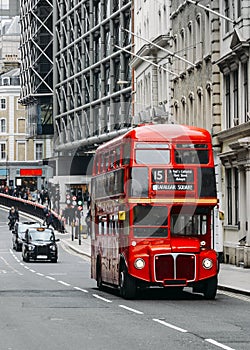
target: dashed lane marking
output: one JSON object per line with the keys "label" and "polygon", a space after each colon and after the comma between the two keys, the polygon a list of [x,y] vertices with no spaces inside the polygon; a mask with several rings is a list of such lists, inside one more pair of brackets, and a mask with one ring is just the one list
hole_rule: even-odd
{"label": "dashed lane marking", "polygon": [[225,345],[216,341],[212,339],[206,339],[204,340],[216,346],[226,350],[235,350],[235,349]]}
{"label": "dashed lane marking", "polygon": [[188,331],[179,327],[175,326],[176,325],[171,324],[159,319],[153,319],[153,321],[157,322],[165,326],[176,330],[183,333],[187,333]]}
{"label": "dashed lane marking", "polygon": [[112,301],[103,297],[100,296],[96,294],[92,294],[93,296],[94,297],[103,301],[108,302],[106,303],[111,303]]}
{"label": "dashed lane marking", "polygon": [[119,305],[119,307],[123,308],[134,313],[142,315],[143,313],[144,315],[144,313],[138,310],[128,307],[124,305]]}
{"label": "dashed lane marking", "polygon": [[59,283],[66,286],[72,286],[70,284],[63,281],[58,281],[58,283]]}
{"label": "dashed lane marking", "polygon": [[88,291],[86,290],[75,286],[74,289],[81,291],[85,293],[88,293]]}

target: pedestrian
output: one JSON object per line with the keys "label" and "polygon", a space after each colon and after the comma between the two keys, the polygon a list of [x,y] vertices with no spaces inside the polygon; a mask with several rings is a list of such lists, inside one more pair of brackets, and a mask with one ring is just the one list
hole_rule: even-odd
{"label": "pedestrian", "polygon": [[87,229],[87,236],[91,235],[90,234],[90,228],[91,222],[90,211],[90,209],[87,213],[85,220],[86,225]]}
{"label": "pedestrian", "polygon": [[48,209],[48,212],[46,216],[46,224],[48,229],[51,224],[53,228],[53,215],[50,209]]}
{"label": "pedestrian", "polygon": [[46,223],[47,218],[46,220],[49,210],[48,206],[45,206],[43,209],[43,213],[44,215],[43,220],[44,218],[43,223],[44,226]]}

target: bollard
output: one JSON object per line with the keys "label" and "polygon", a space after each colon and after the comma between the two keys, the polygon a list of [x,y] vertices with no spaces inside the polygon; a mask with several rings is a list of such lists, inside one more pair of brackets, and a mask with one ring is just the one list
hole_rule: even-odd
{"label": "bollard", "polygon": [[79,230],[78,241],[79,239],[79,245],[81,245],[81,230]]}
{"label": "bollard", "polygon": [[71,227],[71,236],[73,242],[74,240],[74,222],[72,222]]}

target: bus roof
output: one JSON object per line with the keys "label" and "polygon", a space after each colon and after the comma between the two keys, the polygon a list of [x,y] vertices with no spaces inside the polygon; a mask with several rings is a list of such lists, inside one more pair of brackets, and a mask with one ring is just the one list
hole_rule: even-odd
{"label": "bus roof", "polygon": [[211,138],[210,134],[207,130],[200,128],[196,127],[177,124],[150,124],[139,126],[130,130],[124,134],[98,147],[98,151],[105,149],[110,146],[111,147],[122,142],[122,140],[129,139],[138,140],[142,142],[173,142],[206,143],[211,142]]}

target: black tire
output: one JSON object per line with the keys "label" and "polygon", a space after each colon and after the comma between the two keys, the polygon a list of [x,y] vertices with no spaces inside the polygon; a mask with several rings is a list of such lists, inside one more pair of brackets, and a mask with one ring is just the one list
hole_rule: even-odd
{"label": "black tire", "polygon": [[96,276],[97,286],[99,290],[103,290],[102,274],[101,268],[101,264],[100,259],[97,259],[96,270]]}
{"label": "black tire", "polygon": [[203,295],[204,293],[204,298],[207,300],[214,300],[216,296],[217,290],[218,280],[217,276],[215,276],[205,281],[205,285]]}
{"label": "black tire", "polygon": [[126,265],[123,263],[121,264],[120,273],[119,283],[120,291],[120,295],[125,299],[133,299],[136,297],[137,289],[137,284],[135,278],[129,275]]}
{"label": "black tire", "polygon": [[51,260],[52,263],[57,263],[58,259],[56,258],[52,259]]}

